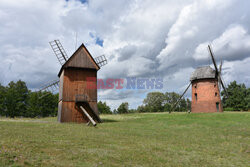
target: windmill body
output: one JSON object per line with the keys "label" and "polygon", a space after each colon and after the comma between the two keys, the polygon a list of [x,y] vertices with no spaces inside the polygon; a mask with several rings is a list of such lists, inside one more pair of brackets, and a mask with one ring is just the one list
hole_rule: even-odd
{"label": "windmill body", "polygon": [[200,67],[195,70],[192,74],[190,80],[192,84],[192,97],[191,112],[195,113],[210,112],[222,112],[223,110],[220,94],[218,82],[218,78],[216,76],[216,71],[214,70],[209,66],[204,66],[206,67]]}
{"label": "windmill body", "polygon": [[[86,48],[83,43],[73,54],[69,59],[64,49],[59,40],[55,40],[50,42],[51,47],[59,61],[62,66],[58,74],[59,80],[51,82],[42,86],[39,91],[54,92],[54,90],[58,88],[59,84],[59,92],[58,115],[58,122],[73,122],[82,123],[91,122],[95,126],[97,122],[100,123],[101,121],[98,111],[97,104],[97,71],[103,66],[107,64],[107,58],[103,55],[99,56],[94,59]],[[42,98],[48,94],[46,94],[39,98]]]}
{"label": "windmill body", "polygon": [[81,105],[85,109],[88,114],[97,122],[101,122],[98,112],[97,105],[97,88],[89,88],[88,85],[97,85],[97,72],[100,68],[88,51],[84,45],[82,44],[69,59],[65,62],[60,71],[58,75],[60,79],[59,88],[59,94],[58,117],[58,121],[63,122],[74,122],[81,123],[88,122],[89,118],[84,113],[81,108]]}

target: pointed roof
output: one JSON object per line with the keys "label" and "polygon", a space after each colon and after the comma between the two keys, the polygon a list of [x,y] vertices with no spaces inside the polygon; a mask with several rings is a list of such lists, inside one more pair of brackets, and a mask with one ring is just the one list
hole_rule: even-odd
{"label": "pointed roof", "polygon": [[64,68],[74,67],[77,68],[90,69],[94,69],[98,71],[100,68],[85,46],[86,45],[82,44],[81,45],[73,54],[64,64],[61,68],[58,75],[59,78]]}

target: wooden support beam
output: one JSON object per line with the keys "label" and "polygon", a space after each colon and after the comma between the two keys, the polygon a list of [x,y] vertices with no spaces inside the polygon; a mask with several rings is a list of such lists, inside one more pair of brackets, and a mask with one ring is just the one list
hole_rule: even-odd
{"label": "wooden support beam", "polygon": [[81,109],[91,122],[93,125],[94,126],[96,126],[96,123],[88,113],[81,105],[80,107]]}
{"label": "wooden support beam", "polygon": [[171,113],[171,109],[173,112],[176,106],[182,98],[189,88],[192,83],[190,82],[188,86],[183,93],[179,98],[176,103],[172,106],[170,111],[168,112]]}

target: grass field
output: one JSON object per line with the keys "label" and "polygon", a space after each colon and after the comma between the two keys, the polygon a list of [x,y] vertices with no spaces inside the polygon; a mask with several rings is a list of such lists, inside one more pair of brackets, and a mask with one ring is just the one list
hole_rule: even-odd
{"label": "grass field", "polygon": [[139,114],[117,115],[106,115],[102,116],[104,123],[100,124],[96,127],[89,127],[84,124],[61,124],[56,122],[56,118],[32,119],[12,119],[0,118],[0,166],[63,166],[67,167],[74,166],[175,166],[237,166],[249,166],[250,162],[250,113],[226,113],[200,114],[174,113]]}

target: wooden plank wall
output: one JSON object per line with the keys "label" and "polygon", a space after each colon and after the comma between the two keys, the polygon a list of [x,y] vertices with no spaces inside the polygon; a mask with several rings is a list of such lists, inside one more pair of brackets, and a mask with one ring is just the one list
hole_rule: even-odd
{"label": "wooden plank wall", "polygon": [[93,81],[87,81],[88,76],[89,77],[94,77],[95,79],[97,75],[96,70],[82,69],[71,68],[67,68],[64,73],[64,77],[63,96],[63,101],[75,101],[75,95],[78,95],[85,94],[92,100],[97,100],[97,89],[89,89],[87,88],[87,84],[91,83],[96,85],[97,80]]}
{"label": "wooden plank wall", "polygon": [[[73,102],[62,102],[62,106],[63,110],[61,117],[61,122],[70,122],[85,123],[89,121],[86,115],[84,115],[80,108]],[[83,103],[78,105],[82,105],[93,119],[96,121],[97,121],[94,116],[92,112],[91,113],[91,108],[87,105]]]}
{"label": "wooden plank wall", "polygon": [[[97,83],[96,76],[97,78],[97,71],[95,70],[88,69],[70,68],[66,68],[62,74],[63,78],[63,88],[60,92],[62,95],[62,105],[61,118],[61,122],[76,122],[80,123],[89,121],[88,120],[88,119],[76,105],[75,102],[75,96],[78,95],[87,95],[90,99],[89,103],[92,109],[98,114],[97,101],[97,89],[89,89],[87,88],[87,84],[91,83],[92,85],[96,85]],[[89,77],[93,77],[96,79],[93,81],[87,81],[88,76]],[[91,110],[90,108],[86,106],[87,110],[87,112],[91,114]]]}
{"label": "wooden plank wall", "polygon": [[94,69],[98,70],[99,68],[95,63],[91,57],[85,49],[84,47],[81,47],[69,60],[66,64],[65,68],[66,67],[70,67],[87,68]]}

